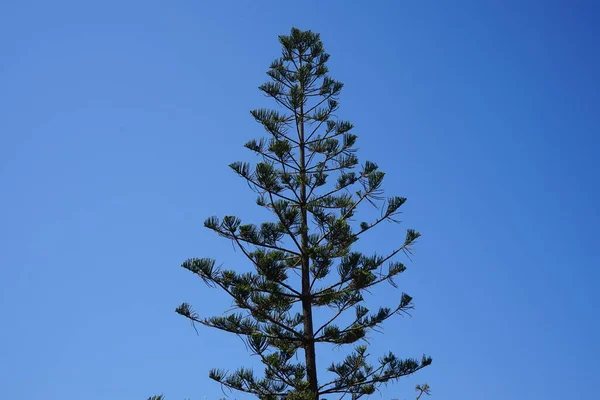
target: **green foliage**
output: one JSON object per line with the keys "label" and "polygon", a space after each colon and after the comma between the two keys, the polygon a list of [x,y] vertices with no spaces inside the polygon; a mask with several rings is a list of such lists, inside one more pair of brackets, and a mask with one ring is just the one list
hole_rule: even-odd
{"label": "green foliage", "polygon": [[[275,101],[280,110],[257,109],[250,113],[264,128],[269,137],[249,141],[244,145],[261,158],[255,166],[245,162],[235,162],[229,165],[257,194],[257,204],[273,213],[273,220],[257,224],[249,224],[234,216],[210,217],[204,223],[205,227],[232,241],[254,267],[252,272],[242,273],[224,268],[210,258],[191,258],[181,265],[202,279],[207,285],[224,291],[234,300],[236,310],[219,317],[202,317],[185,302],[175,310],[193,322],[242,336],[251,352],[265,364],[262,376],[245,367],[234,371],[211,370],[209,377],[228,388],[252,394],[263,400],[290,399],[312,399],[349,395],[353,400],[374,393],[379,386],[415,372],[431,364],[431,357],[401,359],[391,352],[372,361],[364,342],[368,333],[395,315],[405,313],[414,308],[409,294],[401,294],[396,304],[371,311],[364,306],[364,293],[386,281],[396,287],[394,279],[407,268],[393,257],[409,252],[421,234],[409,228],[395,249],[383,254],[365,254],[352,250],[352,246],[366,233],[385,221],[398,222],[397,216],[407,198],[397,196],[384,198],[382,187],[385,175],[374,162],[366,161],[360,166],[355,147],[357,139],[350,122],[337,120],[338,100],[343,84],[328,76],[327,62],[329,58],[317,33],[292,29],[290,35],[279,36],[283,52],[271,65],[267,73],[271,80],[258,88]],[[342,360],[317,374],[315,350],[316,342],[338,346],[352,345],[353,350]],[[380,216],[370,221],[356,222],[353,217],[364,205],[377,207]],[[319,307],[331,310],[330,318],[321,326],[314,326],[312,312]],[[298,361],[296,354],[303,349],[304,361]],[[341,323],[343,315],[354,315],[345,323]],[[428,393],[428,386],[418,387],[421,393]]]}
{"label": "green foliage", "polygon": [[425,385],[417,385],[415,389],[418,393],[416,400],[419,400],[423,394],[429,395],[432,393],[428,384],[423,384]]}

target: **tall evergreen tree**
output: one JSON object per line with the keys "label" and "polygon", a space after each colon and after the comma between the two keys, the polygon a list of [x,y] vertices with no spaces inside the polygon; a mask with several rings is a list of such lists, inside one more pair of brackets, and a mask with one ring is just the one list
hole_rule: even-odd
{"label": "tall evergreen tree", "polygon": [[[372,364],[368,360],[366,335],[394,315],[404,313],[412,308],[412,297],[402,293],[395,304],[371,312],[365,306],[363,294],[377,285],[387,282],[396,287],[393,279],[406,269],[394,256],[409,252],[420,233],[409,228],[396,248],[383,255],[362,253],[353,250],[353,244],[384,221],[399,222],[395,219],[406,199],[402,197],[384,197],[382,190],[384,175],[375,163],[367,161],[360,165],[357,157],[352,124],[334,117],[343,85],[328,75],[328,57],[318,34],[293,28],[290,35],[279,36],[283,54],[271,64],[267,74],[271,79],[258,89],[274,100],[279,109],[258,109],[250,112],[268,133],[269,137],[247,142],[244,146],[261,157],[254,167],[245,162],[235,162],[229,166],[257,192],[257,204],[273,213],[273,220],[256,225],[243,223],[236,216],[210,217],[204,222],[205,227],[232,241],[249,260],[253,271],[244,273],[219,267],[215,260],[207,258],[188,259],[181,266],[198,275],[209,287],[217,287],[231,296],[237,310],[220,317],[202,317],[186,302],[175,311],[197,323],[241,336],[251,350],[264,364],[264,375],[260,378],[249,367],[230,372],[215,369],[210,371],[209,377],[228,388],[252,394],[261,399],[314,400],[349,395],[354,399],[371,394],[381,385],[413,373],[430,364],[431,357],[402,359],[391,353],[382,356]],[[318,373],[316,344],[353,345],[347,356]],[[356,222],[355,215],[360,206],[369,203],[380,210],[376,218],[366,222]],[[328,312],[322,323],[317,323],[316,313]],[[303,363],[294,357],[300,349],[304,355]]]}

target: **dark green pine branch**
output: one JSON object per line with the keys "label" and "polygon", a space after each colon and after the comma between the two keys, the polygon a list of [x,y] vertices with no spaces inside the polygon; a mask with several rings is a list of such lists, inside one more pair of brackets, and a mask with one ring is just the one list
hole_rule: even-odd
{"label": "dark green pine branch", "polygon": [[221,225],[216,217],[210,217],[205,223],[205,227],[217,233],[221,236],[232,240],[246,253],[245,248],[240,244],[243,242],[257,246],[280,251],[297,256],[301,255],[300,253],[277,245],[273,243],[267,243],[264,241],[260,240],[253,230],[253,225],[242,225],[236,224],[235,228],[222,224]]}
{"label": "dark green pine branch", "polygon": [[[369,277],[367,282],[356,286],[355,279],[358,275],[353,273],[358,270],[358,261],[354,261],[350,267],[345,267],[343,263],[340,265],[341,269],[339,271],[340,278],[338,282],[313,293],[313,297],[319,301],[322,296],[325,299],[330,299],[345,293],[354,291],[358,288],[361,290],[365,290],[385,281],[388,281],[393,284],[393,277],[404,271],[406,267],[401,263],[390,263],[389,269],[387,273],[379,273],[379,277]],[[408,230],[404,244],[386,256],[379,259],[365,272],[372,274],[370,271],[376,270],[386,262],[402,251],[409,251],[411,246],[419,236],[416,231]],[[345,257],[346,261],[352,258],[352,255]]]}

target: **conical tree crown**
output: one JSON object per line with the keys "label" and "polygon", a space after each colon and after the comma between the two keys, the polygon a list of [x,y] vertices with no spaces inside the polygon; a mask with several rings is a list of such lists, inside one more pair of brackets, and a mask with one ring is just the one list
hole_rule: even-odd
{"label": "conical tree crown", "polygon": [[[379,385],[413,373],[431,363],[431,358],[402,359],[389,352],[370,364],[365,339],[369,332],[391,317],[412,308],[412,298],[402,293],[395,304],[372,311],[365,307],[363,294],[376,285],[388,282],[395,286],[394,278],[406,269],[396,255],[408,252],[420,234],[410,228],[396,247],[385,254],[364,254],[353,250],[353,244],[384,221],[397,222],[396,217],[406,199],[402,197],[384,197],[382,189],[384,174],[374,162],[366,161],[360,166],[355,147],[357,139],[351,123],[337,119],[338,101],[343,85],[328,75],[327,59],[319,34],[293,29],[290,34],[278,37],[282,47],[281,56],[273,61],[267,73],[270,80],[258,88],[275,102],[278,109],[258,109],[250,112],[267,133],[266,137],[250,141],[244,145],[261,158],[254,166],[244,162],[233,162],[230,166],[257,194],[257,204],[273,214],[272,220],[258,224],[249,224],[234,216],[210,217],[205,222],[205,227],[230,240],[241,250],[252,266],[252,272],[242,273],[217,266],[216,260],[206,258],[193,258],[184,262],[183,267],[199,276],[206,284],[224,291],[232,298],[237,310],[220,317],[201,317],[187,302],[177,308],[177,312],[197,323],[241,336],[265,367],[261,377],[245,367],[233,372],[212,369],[209,376],[226,387],[255,395],[261,399],[315,399],[349,395],[354,399],[373,393]],[[347,357],[318,373],[315,347],[317,343],[355,346]],[[355,216],[361,205],[370,205],[381,211],[372,221],[356,221]],[[317,308],[331,312],[322,325],[316,325],[312,314]],[[296,356],[299,351],[305,356],[301,363]]]}

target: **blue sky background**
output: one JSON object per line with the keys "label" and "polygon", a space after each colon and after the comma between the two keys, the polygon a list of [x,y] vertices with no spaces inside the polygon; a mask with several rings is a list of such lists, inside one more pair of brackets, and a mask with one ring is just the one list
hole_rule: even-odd
{"label": "blue sky background", "polygon": [[[201,227],[206,216],[233,213],[258,223],[253,193],[226,167],[230,161],[255,159],[242,145],[263,132],[247,111],[271,105],[255,88],[265,80],[268,64],[280,53],[276,37],[295,26],[320,32],[329,53],[331,75],[345,83],[339,116],[355,123],[361,159],[375,160],[387,174],[387,192],[408,197],[402,220],[423,233],[412,262],[398,284],[415,298],[413,318],[397,318],[374,340],[373,355],[391,349],[405,356],[433,355],[434,365],[372,397],[411,399],[415,383],[430,382],[434,399],[595,399],[600,355],[599,284],[599,192],[600,52],[598,47],[600,7],[593,1],[390,1],[386,2],[114,1],[23,1],[0,4],[0,386],[5,399],[130,400],[165,392],[169,400],[219,398],[221,388],[207,378],[209,368],[252,364],[239,339],[201,328],[198,335],[173,308],[187,300],[205,315],[217,314],[229,307],[228,299],[209,289],[178,265],[188,257],[210,256],[233,268],[240,259],[229,244]],[[364,248],[382,251],[396,244],[402,228],[387,226],[361,243]],[[383,297],[398,295],[385,288]]]}

